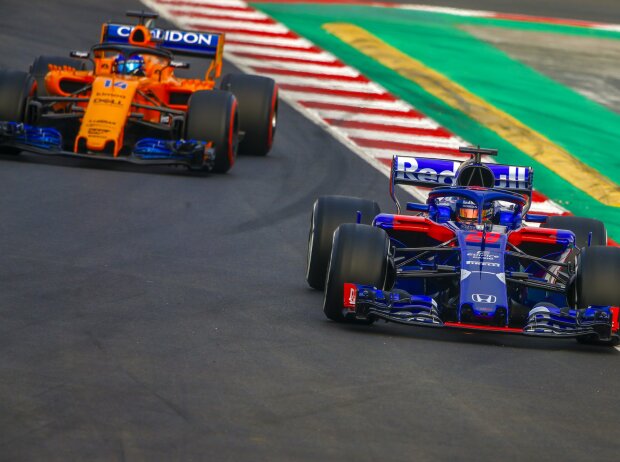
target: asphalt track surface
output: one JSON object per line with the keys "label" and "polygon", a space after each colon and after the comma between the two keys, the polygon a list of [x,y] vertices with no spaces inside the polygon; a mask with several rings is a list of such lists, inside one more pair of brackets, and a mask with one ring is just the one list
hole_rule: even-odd
{"label": "asphalt track surface", "polygon": [[[612,460],[618,455],[619,366],[617,350],[578,346],[573,342],[417,329],[387,324],[352,328],[328,322],[321,313],[322,295],[306,287],[303,276],[310,206],[318,195],[335,193],[377,198],[383,209],[390,210],[386,178],[287,106],[282,104],[276,146],[268,158],[241,158],[229,175],[190,175],[174,168],[151,169],[37,157],[0,155],[0,460],[498,460]],[[101,20],[121,18],[123,10],[140,5],[125,1],[29,1],[3,0],[0,21],[0,62],[5,66],[25,69],[37,54],[64,54],[68,49],[88,47],[97,36]]]}

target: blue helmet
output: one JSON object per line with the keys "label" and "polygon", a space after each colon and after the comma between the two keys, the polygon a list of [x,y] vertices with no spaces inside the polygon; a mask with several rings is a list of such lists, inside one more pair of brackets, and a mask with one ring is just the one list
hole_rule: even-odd
{"label": "blue helmet", "polygon": [[119,55],[115,60],[113,68],[115,72],[119,74],[130,75],[144,75],[144,60],[142,56],[138,55],[133,55],[126,59],[123,55]]}

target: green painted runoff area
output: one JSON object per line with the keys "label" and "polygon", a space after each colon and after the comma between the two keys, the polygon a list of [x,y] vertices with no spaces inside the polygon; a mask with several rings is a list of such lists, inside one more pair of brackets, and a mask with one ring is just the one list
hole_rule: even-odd
{"label": "green painted runoff area", "polygon": [[611,238],[620,239],[620,210],[602,204],[571,185],[485,127],[439,100],[414,83],[359,52],[325,31],[322,27],[325,23],[345,22],[357,25],[444,75],[548,138],[585,163],[596,169],[620,185],[620,115],[510,57],[502,51],[459,28],[463,25],[488,26],[586,36],[620,40],[620,33],[575,27],[471,17],[388,8],[316,4],[259,4],[253,5],[333,54],[468,141],[483,146],[500,148],[499,162],[534,166],[536,188],[577,215],[595,217],[606,222]]}

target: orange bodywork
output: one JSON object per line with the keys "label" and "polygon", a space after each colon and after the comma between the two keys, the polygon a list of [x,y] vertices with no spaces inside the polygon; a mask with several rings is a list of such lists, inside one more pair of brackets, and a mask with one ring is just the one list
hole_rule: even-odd
{"label": "orange bodywork", "polygon": [[[79,133],[75,140],[74,151],[78,152],[80,141],[90,151],[105,151],[117,157],[123,145],[124,130],[129,117],[137,117],[141,121],[155,124],[172,123],[171,117],[162,118],[162,111],[154,108],[162,107],[185,112],[191,95],[198,90],[212,90],[215,86],[215,80],[221,74],[224,37],[220,38],[216,57],[212,60],[203,80],[180,78],[174,75],[174,68],[170,64],[170,60],[154,54],[144,53],[144,69],[141,75],[123,75],[114,72],[114,63],[116,56],[104,50],[97,50],[92,57],[94,64],[94,70],[77,70],[71,67],[50,65],[45,80],[46,91],[51,95],[79,99],[79,101],[65,102],[61,101],[54,104],[54,112],[83,112]],[[150,33],[146,27],[138,25],[133,28],[129,42],[132,45],[147,48],[156,48]],[[103,38],[107,24],[103,24]]]}

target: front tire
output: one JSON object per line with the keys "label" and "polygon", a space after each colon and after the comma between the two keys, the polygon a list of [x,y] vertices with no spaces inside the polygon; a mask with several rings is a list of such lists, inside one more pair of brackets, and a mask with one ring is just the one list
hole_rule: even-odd
{"label": "front tire", "polygon": [[237,156],[238,140],[238,125],[237,102],[232,93],[218,90],[198,91],[192,94],[189,100],[185,123],[184,136],[186,140],[209,141],[213,142],[213,147],[215,151],[215,160],[212,171],[218,173],[226,173],[234,164]]}
{"label": "front tire", "polygon": [[[0,121],[20,122],[24,122],[26,118],[26,110],[29,98],[33,96],[35,88],[35,82],[32,76],[26,72],[10,70],[0,70]],[[11,154],[19,154],[21,150],[8,146],[1,149],[2,153]]]}
{"label": "front tire", "polygon": [[228,74],[222,80],[220,88],[233,93],[238,100],[239,108],[240,131],[245,133],[239,145],[239,153],[245,155],[265,156],[271,149],[277,126],[278,102],[278,87],[273,79],[261,76],[241,74]]}
{"label": "front tire", "polygon": [[576,290],[578,308],[586,308],[590,306],[620,306],[620,248],[604,246],[593,246],[582,249],[577,261]]}
{"label": "front tire", "polygon": [[338,322],[347,322],[351,320],[343,315],[344,293],[343,289],[345,283],[353,283],[367,285],[382,289],[387,289],[385,286],[388,274],[388,264],[390,241],[386,232],[382,229],[367,225],[352,223],[341,225],[334,234],[333,247],[331,253],[327,274],[324,301],[324,313],[328,319]]}
{"label": "front tire", "polygon": [[307,264],[306,271],[306,280],[311,287],[318,290],[324,290],[325,282],[332,245],[334,232],[343,223],[355,223],[357,219],[357,211],[361,212],[361,223],[369,225],[380,212],[379,205],[373,201],[358,198],[343,196],[322,196],[316,200],[313,206],[308,242]]}

